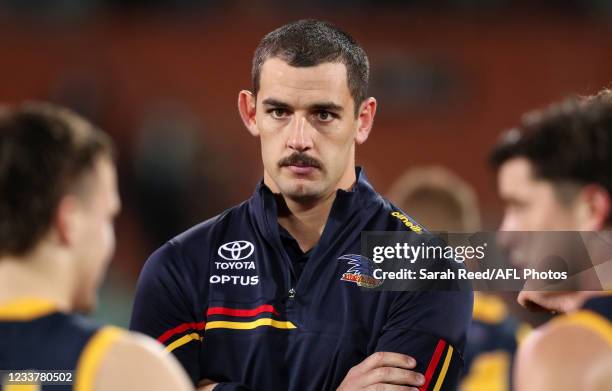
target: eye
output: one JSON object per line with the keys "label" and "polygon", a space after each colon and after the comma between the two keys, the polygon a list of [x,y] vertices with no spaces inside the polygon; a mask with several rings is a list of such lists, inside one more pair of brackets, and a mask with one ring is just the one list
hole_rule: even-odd
{"label": "eye", "polygon": [[275,108],[268,110],[268,112],[274,119],[281,119],[287,116],[288,114],[287,110],[280,108]]}
{"label": "eye", "polygon": [[316,119],[321,122],[328,122],[332,121],[335,117],[336,116],[332,113],[328,111],[318,111],[320,112],[316,112],[315,115]]}

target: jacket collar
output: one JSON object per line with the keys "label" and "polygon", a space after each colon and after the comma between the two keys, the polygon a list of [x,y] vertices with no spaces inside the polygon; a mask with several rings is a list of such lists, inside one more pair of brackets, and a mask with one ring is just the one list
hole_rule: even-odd
{"label": "jacket collar", "polygon": [[[360,167],[356,167],[356,181],[350,190],[337,189],[336,195],[324,232],[335,228],[336,224],[341,224],[352,216],[375,203],[382,198],[374,189],[368,180],[364,170]],[[261,179],[255,190],[254,194],[249,201],[252,215],[255,220],[259,230],[267,236],[274,238],[278,237],[277,205],[274,195]],[[328,227],[331,223],[334,227]]]}

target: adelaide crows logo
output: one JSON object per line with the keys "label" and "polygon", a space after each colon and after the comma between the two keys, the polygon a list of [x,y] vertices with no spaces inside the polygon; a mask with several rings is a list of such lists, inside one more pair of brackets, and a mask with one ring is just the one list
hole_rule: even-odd
{"label": "adelaide crows logo", "polygon": [[380,286],[382,282],[373,277],[374,265],[371,260],[358,254],[345,254],[338,258],[338,260],[346,260],[351,267],[341,276],[341,281],[345,281],[352,282],[361,287],[368,288],[374,288]]}

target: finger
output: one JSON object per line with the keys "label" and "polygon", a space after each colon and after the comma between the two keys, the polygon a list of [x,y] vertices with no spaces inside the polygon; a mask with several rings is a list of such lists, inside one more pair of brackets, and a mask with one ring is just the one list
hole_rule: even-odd
{"label": "finger", "polygon": [[416,364],[416,360],[412,357],[403,354],[392,352],[376,352],[368,357],[354,368],[360,373],[365,373],[380,367],[393,367],[409,369],[415,368]]}
{"label": "finger", "polygon": [[391,367],[380,367],[374,369],[363,375],[363,386],[367,386],[379,383],[408,386],[420,386],[424,384],[425,379],[423,375],[417,372],[409,370]]}
{"label": "finger", "polygon": [[389,384],[379,384],[370,385],[363,390],[370,391],[419,391],[418,388],[412,387],[404,386]]}
{"label": "finger", "polygon": [[532,291],[521,291],[517,298],[517,302],[525,308],[533,312],[550,312],[549,308],[547,308],[547,304],[551,303],[544,303],[545,300],[539,297],[537,293]]}
{"label": "finger", "polygon": [[528,304],[527,303],[531,301],[530,296],[531,296],[531,292],[529,291],[520,291],[517,297],[517,302],[522,306],[526,308]]}

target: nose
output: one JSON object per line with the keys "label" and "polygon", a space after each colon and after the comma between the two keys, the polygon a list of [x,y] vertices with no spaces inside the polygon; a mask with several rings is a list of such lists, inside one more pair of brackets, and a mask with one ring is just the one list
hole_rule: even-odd
{"label": "nose", "polygon": [[292,149],[299,152],[303,152],[308,150],[312,148],[312,142],[310,125],[304,116],[299,116],[295,115],[292,122],[290,125],[291,127],[291,133],[289,137],[287,142],[287,146]]}
{"label": "nose", "polygon": [[498,229],[497,239],[500,246],[504,248],[508,247],[512,241],[513,235],[512,231],[515,230],[513,226],[512,220],[509,216],[508,213],[504,213],[502,221]]}
{"label": "nose", "polygon": [[507,211],[505,211],[503,217],[502,221],[498,229],[500,231],[519,231],[517,224],[516,217]]}
{"label": "nose", "polygon": [[510,263],[521,268],[525,261],[523,252],[524,248],[523,244],[527,238],[527,233],[519,231],[515,218],[506,212],[496,235],[496,243],[498,247],[508,254]]}

